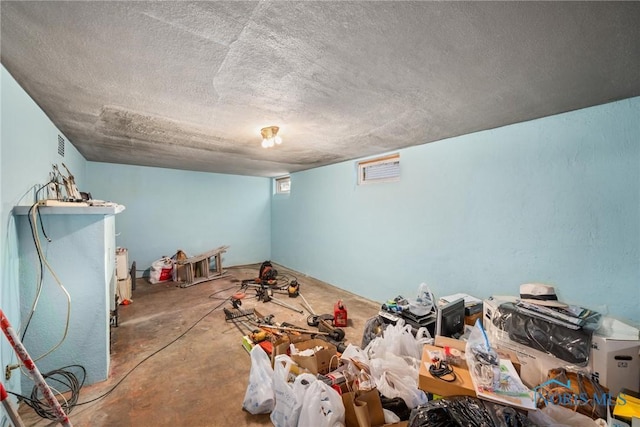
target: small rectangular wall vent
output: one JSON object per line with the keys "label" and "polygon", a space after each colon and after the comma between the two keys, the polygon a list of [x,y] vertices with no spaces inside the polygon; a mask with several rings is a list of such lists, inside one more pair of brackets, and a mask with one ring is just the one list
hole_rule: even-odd
{"label": "small rectangular wall vent", "polygon": [[64,138],[60,135],[58,135],[58,154],[63,157],[64,157],[65,146],[65,142]]}
{"label": "small rectangular wall vent", "polygon": [[398,181],[400,178],[400,158],[399,154],[393,154],[391,155],[385,156],[358,162],[358,185],[362,184],[384,182],[389,182]]}

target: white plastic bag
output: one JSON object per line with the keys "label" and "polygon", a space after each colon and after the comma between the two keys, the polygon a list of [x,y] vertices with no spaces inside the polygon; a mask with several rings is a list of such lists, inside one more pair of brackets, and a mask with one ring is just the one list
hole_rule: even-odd
{"label": "white plastic bag", "polygon": [[388,398],[401,397],[410,409],[420,405],[427,403],[427,398],[424,392],[418,388],[417,380],[418,376],[420,360],[414,359],[410,357],[403,357],[397,356],[391,353],[385,353],[384,357],[372,359],[370,360],[371,373],[375,380],[376,385],[381,394]]}
{"label": "white plastic bag", "polygon": [[340,395],[328,385],[321,381],[316,380],[309,385],[304,396],[304,400],[299,417],[298,426],[331,427],[344,427],[345,423],[345,409]]}
{"label": "white plastic bag", "polygon": [[400,417],[393,412],[387,409],[382,408],[384,409],[383,410],[386,425],[387,424],[391,424],[396,423],[401,421]]}
{"label": "white plastic bag", "polygon": [[171,258],[164,257],[160,259],[153,262],[150,269],[150,273],[149,282],[153,284],[164,282],[172,280],[173,276],[174,262]]}
{"label": "white plastic bag", "polygon": [[341,360],[345,361],[346,360],[353,360],[364,364],[368,364],[369,359],[364,351],[359,347],[352,344],[348,344],[346,348],[341,355]]}
{"label": "white plastic bag", "polygon": [[417,383],[414,377],[406,375],[401,375],[393,371],[384,371],[380,378],[375,381],[378,389],[382,395],[388,398],[392,398],[399,397],[403,399],[409,409],[412,409],[418,406],[427,404],[428,400],[424,391],[417,388]]}
{"label": "white plastic bag", "polygon": [[273,371],[269,357],[261,346],[257,345],[250,351],[251,363],[251,367],[249,376],[249,380],[242,407],[251,414],[260,414],[269,413],[273,410],[275,403],[275,399],[273,387]]}
{"label": "white plastic bag", "polygon": [[411,327],[400,320],[394,325],[389,325],[384,331],[383,336],[373,339],[364,350],[365,354],[370,358],[369,365],[372,376],[380,393],[389,398],[401,397],[410,409],[419,405],[428,403],[425,393],[416,386],[425,338],[422,332],[417,338],[413,336]]}
{"label": "white plastic bag", "polygon": [[302,374],[296,377],[293,383],[289,382],[290,370],[295,363],[288,355],[278,355],[275,359],[274,364],[273,387],[275,398],[275,406],[271,413],[270,418],[275,427],[297,427],[300,413],[306,389],[316,378],[310,374]]}
{"label": "white plastic bag", "polygon": [[386,353],[390,353],[399,356],[408,356],[412,358],[420,360],[422,356],[422,351],[424,343],[423,337],[416,339],[412,333],[412,329],[410,325],[405,325],[403,321],[399,321],[394,325],[389,325],[385,330],[382,337],[378,337],[371,341],[364,350],[370,359],[379,358],[384,358]]}

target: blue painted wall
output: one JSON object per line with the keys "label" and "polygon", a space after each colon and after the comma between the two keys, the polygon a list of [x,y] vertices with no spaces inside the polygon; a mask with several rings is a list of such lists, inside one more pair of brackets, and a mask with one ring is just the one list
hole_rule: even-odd
{"label": "blue painted wall", "polygon": [[[85,160],[66,138],[65,157],[58,155],[58,135],[63,135],[2,66],[0,73],[1,100],[0,191],[1,206],[0,211],[0,276],[2,285],[0,287],[0,306],[16,330],[20,325],[20,287],[18,245],[16,234],[16,223],[11,211],[14,205],[29,205],[34,201],[35,189],[47,182],[51,164],[64,162],[73,173],[80,188],[84,188],[85,178]],[[3,336],[0,340],[0,366],[3,372],[5,365],[16,362],[16,356]],[[9,382],[5,382],[8,390],[19,391],[19,371],[15,371]],[[43,300],[39,309],[44,311],[53,309]],[[36,286],[32,283],[23,283],[22,286]]]}
{"label": "blue painted wall", "polygon": [[129,249],[129,263],[135,261],[139,270],[148,269],[152,263],[163,255],[172,256],[181,248],[191,257],[223,245],[231,246],[222,258],[223,267],[261,262],[270,258],[270,202],[271,179],[265,178],[195,172],[158,168],[88,162],[87,167],[89,190],[94,198],[113,201],[126,206],[126,210],[117,216],[116,227],[116,245]]}
{"label": "blue painted wall", "polygon": [[347,162],[293,174],[291,195],[274,195],[272,203],[272,257],[276,262],[380,302],[398,295],[415,296],[419,283],[426,282],[438,297],[462,291],[483,298],[492,295],[517,295],[521,283],[539,281],[554,284],[561,300],[608,311],[612,316],[640,326],[640,118],[640,97],[401,150],[401,181],[357,186],[355,162]]}

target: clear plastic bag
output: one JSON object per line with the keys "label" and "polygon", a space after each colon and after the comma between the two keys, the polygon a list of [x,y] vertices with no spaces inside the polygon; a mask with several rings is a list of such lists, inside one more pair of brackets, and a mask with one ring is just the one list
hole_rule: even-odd
{"label": "clear plastic bag", "polygon": [[409,299],[409,311],[417,316],[423,316],[428,314],[434,310],[435,304],[434,297],[427,284],[421,283],[418,288],[416,299]]}
{"label": "clear plastic bag", "polygon": [[583,367],[588,364],[593,332],[590,328],[584,328],[562,324],[558,321],[550,321],[534,316],[520,308],[516,304],[507,302],[500,305],[498,309],[498,313],[494,314],[493,324],[507,333],[510,340],[534,349],[554,356],[568,363]]}
{"label": "clear plastic bag", "polygon": [[469,336],[465,350],[465,356],[470,375],[472,377],[474,384],[488,390],[497,389],[500,381],[500,372],[499,357],[497,353],[491,346],[487,336],[481,325],[477,322]]}

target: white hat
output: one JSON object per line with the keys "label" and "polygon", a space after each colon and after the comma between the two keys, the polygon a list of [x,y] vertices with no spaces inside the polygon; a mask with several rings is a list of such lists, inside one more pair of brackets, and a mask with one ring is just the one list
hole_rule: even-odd
{"label": "white hat", "polygon": [[565,307],[568,305],[558,301],[554,287],[549,285],[537,283],[532,283],[528,284],[524,284],[520,285],[520,299],[525,302],[552,307]]}

